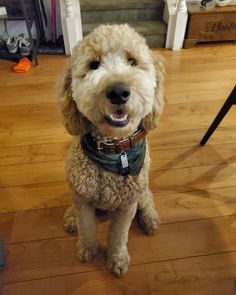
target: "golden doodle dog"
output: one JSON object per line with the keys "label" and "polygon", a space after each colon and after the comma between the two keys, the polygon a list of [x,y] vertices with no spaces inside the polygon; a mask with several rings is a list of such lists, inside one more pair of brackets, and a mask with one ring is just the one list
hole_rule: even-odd
{"label": "golden doodle dog", "polygon": [[146,134],[156,126],[163,107],[163,84],[164,74],[163,59],[157,52],[153,53],[146,44],[144,38],[137,33],[132,28],[126,25],[101,25],[75,46],[64,80],[59,104],[65,126],[68,132],[74,136],[69,153],[66,168],[67,179],[73,195],[73,206],[67,210],[65,217],[65,226],[68,231],[72,231],[78,228],[79,238],[77,243],[78,257],[81,262],[87,262],[94,258],[99,248],[96,235],[96,226],[95,209],[109,210],[111,217],[111,222],[108,239],[107,266],[115,276],[120,277],[126,273],[130,259],[127,249],[128,232],[133,218],[137,212],[139,224],[147,234],[154,234],[159,226],[159,218],[154,206],[151,192],[149,188],[149,173],[150,159]]}

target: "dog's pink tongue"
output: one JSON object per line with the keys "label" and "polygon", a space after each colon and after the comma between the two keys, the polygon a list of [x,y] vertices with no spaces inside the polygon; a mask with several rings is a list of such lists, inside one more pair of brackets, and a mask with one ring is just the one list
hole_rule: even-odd
{"label": "dog's pink tongue", "polygon": [[116,112],[112,114],[113,117],[119,119],[125,117],[125,114],[123,113],[118,113]]}
{"label": "dog's pink tongue", "polygon": [[118,110],[112,114],[113,117],[119,119],[121,119],[127,116],[126,114],[119,110]]}

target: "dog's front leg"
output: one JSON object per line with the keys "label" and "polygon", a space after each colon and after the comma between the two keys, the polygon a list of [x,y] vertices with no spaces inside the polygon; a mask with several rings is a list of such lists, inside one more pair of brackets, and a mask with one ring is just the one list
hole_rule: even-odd
{"label": "dog's front leg", "polygon": [[146,234],[151,235],[156,233],[159,228],[160,224],[160,219],[158,214],[155,208],[152,194],[149,188],[147,188],[143,193],[138,203],[138,220],[141,227],[145,232]]}
{"label": "dog's front leg", "polygon": [[77,255],[81,262],[88,262],[94,258],[98,251],[98,245],[96,235],[96,227],[95,212],[95,208],[90,205],[89,203],[82,200],[76,195],[74,198],[74,205],[76,217],[79,236],[77,243],[77,248],[78,250]]}
{"label": "dog's front leg", "polygon": [[128,240],[128,235],[130,226],[133,219],[135,215],[137,208],[137,203],[128,206],[124,209],[117,209],[112,215],[112,219],[111,224],[108,241],[108,267],[115,276],[121,277],[127,272],[128,266],[130,259],[126,245]]}

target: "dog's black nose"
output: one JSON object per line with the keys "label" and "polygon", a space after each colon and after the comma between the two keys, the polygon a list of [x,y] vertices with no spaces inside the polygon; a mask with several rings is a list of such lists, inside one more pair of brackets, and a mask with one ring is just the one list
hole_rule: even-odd
{"label": "dog's black nose", "polygon": [[112,104],[123,104],[127,102],[130,96],[130,88],[125,84],[120,82],[111,85],[107,88],[106,93],[107,98],[109,99]]}

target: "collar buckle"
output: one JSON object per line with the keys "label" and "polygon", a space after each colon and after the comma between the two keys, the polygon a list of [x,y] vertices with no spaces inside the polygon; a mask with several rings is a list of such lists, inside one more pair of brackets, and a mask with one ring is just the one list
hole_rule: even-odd
{"label": "collar buckle", "polygon": [[104,153],[108,153],[119,154],[125,151],[130,149],[136,144],[142,140],[146,135],[146,132],[142,129],[140,129],[137,131],[131,136],[121,140],[119,140],[116,138],[107,137],[101,140],[92,140],[95,142],[97,150],[99,151],[103,150]]}
{"label": "collar buckle", "polygon": [[103,149],[102,144],[112,144],[113,143],[113,139],[106,138],[103,140],[99,140],[96,142],[97,146],[97,150],[102,150]]}

